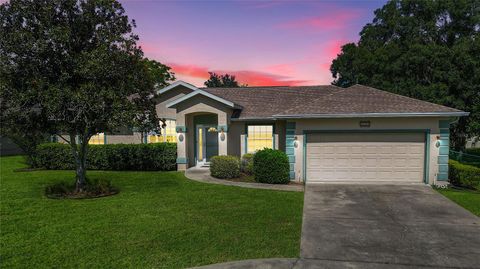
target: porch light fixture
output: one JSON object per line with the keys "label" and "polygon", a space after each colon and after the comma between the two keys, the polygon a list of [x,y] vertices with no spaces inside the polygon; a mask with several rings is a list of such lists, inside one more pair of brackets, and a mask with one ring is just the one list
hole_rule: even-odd
{"label": "porch light fixture", "polygon": [[178,138],[180,142],[183,142],[184,138],[183,134],[180,133]]}
{"label": "porch light fixture", "polygon": [[298,143],[298,140],[296,135],[294,138],[294,143],[293,141],[294,148],[298,148],[299,141]]}
{"label": "porch light fixture", "polygon": [[211,132],[218,132],[217,128],[213,127],[211,127],[206,131]]}

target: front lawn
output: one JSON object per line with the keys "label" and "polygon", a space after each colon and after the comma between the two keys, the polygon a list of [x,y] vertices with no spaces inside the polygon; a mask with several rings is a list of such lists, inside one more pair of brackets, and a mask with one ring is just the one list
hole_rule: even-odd
{"label": "front lawn", "polygon": [[14,169],[25,167],[21,157],[1,157],[0,162],[0,213],[1,228],[0,253],[2,268],[181,268],[235,260],[274,257],[298,257],[299,253],[303,200],[303,193],[251,189],[194,182],[185,178],[181,172],[134,172],[88,171],[88,177],[108,179],[121,190],[119,194],[110,197],[86,200],[54,200],[44,197],[44,190],[47,185],[64,180],[73,180],[74,171],[48,171],[14,172]]}
{"label": "front lawn", "polygon": [[437,189],[437,191],[451,200],[478,216],[480,216],[480,192],[478,192],[467,190],[460,190],[450,188],[446,189]]}

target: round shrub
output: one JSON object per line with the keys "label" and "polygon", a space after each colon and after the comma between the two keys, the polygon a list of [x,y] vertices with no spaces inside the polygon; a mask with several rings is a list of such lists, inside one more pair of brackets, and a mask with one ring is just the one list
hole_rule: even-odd
{"label": "round shrub", "polygon": [[288,184],[290,180],[289,177],[289,163],[288,156],[283,152],[279,150],[268,149],[264,149],[255,153],[253,157],[253,171],[254,177],[257,182],[273,184]]}
{"label": "round shrub", "polygon": [[242,172],[248,174],[248,175],[252,175],[253,173],[253,158],[254,154],[248,153],[247,153],[243,155],[241,161],[241,168]]}
{"label": "round shrub", "polygon": [[210,170],[211,176],[218,178],[227,179],[232,178],[236,178],[240,176],[240,162],[238,158],[234,156],[215,156],[210,159]]}

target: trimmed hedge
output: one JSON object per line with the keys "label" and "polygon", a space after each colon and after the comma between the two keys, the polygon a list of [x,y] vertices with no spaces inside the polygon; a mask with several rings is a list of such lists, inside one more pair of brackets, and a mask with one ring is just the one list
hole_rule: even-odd
{"label": "trimmed hedge", "polygon": [[273,184],[287,184],[290,182],[289,173],[289,162],[288,157],[285,152],[279,150],[269,149],[264,149],[255,153],[253,160],[253,171],[254,177],[257,182]]}
{"label": "trimmed hedge", "polygon": [[253,158],[254,154],[248,153],[247,153],[243,155],[241,159],[241,168],[242,172],[247,173],[245,174],[252,175],[253,173]]}
{"label": "trimmed hedge", "polygon": [[223,179],[236,178],[240,176],[240,162],[238,158],[234,156],[213,156],[210,160],[210,170],[211,176]]}
{"label": "trimmed hedge", "polygon": [[[172,143],[153,143],[151,144],[118,144],[96,145],[89,145],[87,156],[87,169],[94,170],[132,170],[155,171],[168,171],[176,169],[176,144]],[[48,143],[37,146],[36,166],[42,168],[56,170],[66,170],[75,169],[74,160],[69,145],[60,143]]]}
{"label": "trimmed hedge", "polygon": [[449,160],[449,179],[451,184],[468,188],[475,189],[480,191],[480,168],[475,167],[470,165],[462,164],[457,161],[453,160]]}

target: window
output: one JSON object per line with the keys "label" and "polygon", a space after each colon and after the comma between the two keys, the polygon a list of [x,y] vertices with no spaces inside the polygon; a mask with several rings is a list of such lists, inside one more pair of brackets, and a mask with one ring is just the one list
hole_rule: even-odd
{"label": "window", "polygon": [[264,148],[273,148],[273,125],[249,125],[247,129],[247,153],[251,153],[255,152]]}
{"label": "window", "polygon": [[104,133],[99,133],[97,134],[92,136],[89,141],[89,144],[105,144],[105,141],[104,137],[105,139]]}
{"label": "window", "polygon": [[159,134],[150,134],[148,137],[148,143],[157,143],[168,142],[175,143],[177,142],[176,131],[176,121],[174,120],[166,120],[166,124],[165,128],[161,128],[161,133]]}

